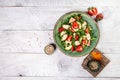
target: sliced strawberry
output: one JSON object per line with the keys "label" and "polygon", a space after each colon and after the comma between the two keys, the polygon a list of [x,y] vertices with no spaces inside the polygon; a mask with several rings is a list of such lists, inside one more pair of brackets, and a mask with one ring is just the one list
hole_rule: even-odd
{"label": "sliced strawberry", "polygon": [[72,46],[71,51],[73,52],[75,50],[74,46]]}
{"label": "sliced strawberry", "polygon": [[83,41],[82,39],[82,44],[85,45],[87,44],[87,40],[85,38]]}
{"label": "sliced strawberry", "polygon": [[65,29],[62,27],[61,27],[57,30],[60,32],[64,31]]}
{"label": "sliced strawberry", "polygon": [[90,39],[87,44],[87,46],[90,46]]}
{"label": "sliced strawberry", "polygon": [[94,15],[92,11],[93,10],[88,10],[87,14],[88,13],[91,17],[92,16]]}
{"label": "sliced strawberry", "polygon": [[79,39],[79,35],[76,34],[75,36],[75,40],[78,40]]}
{"label": "sliced strawberry", "polygon": [[79,28],[79,24],[75,21],[76,22],[73,22],[72,26],[74,29],[78,29]]}
{"label": "sliced strawberry", "polygon": [[71,35],[69,36],[68,36],[66,40],[69,41],[73,40],[72,39],[72,35]]}
{"label": "sliced strawberry", "polygon": [[69,29],[71,32],[75,32],[73,28],[69,28]]}
{"label": "sliced strawberry", "polygon": [[80,45],[76,47],[76,51],[78,52],[82,52],[83,50],[82,46]]}
{"label": "sliced strawberry", "polygon": [[89,28],[86,28],[85,31],[87,33],[89,33]]}
{"label": "sliced strawberry", "polygon": [[91,16],[96,15],[98,12],[96,7],[90,7],[89,6],[88,11],[87,13]]}
{"label": "sliced strawberry", "polygon": [[97,8],[94,7],[92,10],[96,16],[97,12],[98,14]]}

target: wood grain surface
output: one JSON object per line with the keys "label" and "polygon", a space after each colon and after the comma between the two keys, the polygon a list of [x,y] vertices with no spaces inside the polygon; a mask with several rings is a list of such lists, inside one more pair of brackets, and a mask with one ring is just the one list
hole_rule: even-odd
{"label": "wood grain surface", "polygon": [[[97,49],[95,48],[83,61],[82,65],[84,69],[88,71],[93,77],[96,77],[107,65],[110,61],[108,58],[103,55],[103,53],[102,53]],[[99,70],[94,72],[95,71],[91,71],[90,69],[90,66],[88,66],[89,61],[94,60],[94,58],[92,58],[92,53],[95,52],[96,52],[100,54],[102,58],[99,62],[100,66],[98,66],[99,68]]]}
{"label": "wood grain surface", "polygon": [[[58,52],[54,54],[49,56],[50,55],[42,54],[22,54],[18,53],[14,54],[1,54],[0,59],[1,63],[0,64],[0,76],[4,76],[11,77],[9,76],[16,77],[22,75],[24,77],[34,77],[45,76],[56,77],[54,76],[61,77],[92,77],[92,75],[90,75],[86,70],[85,71],[81,65],[83,61],[86,56],[78,58],[69,57],[65,55],[58,51]],[[116,71],[120,71],[120,66],[118,60],[120,57],[120,55],[110,54],[104,54],[107,58],[111,60],[111,61],[102,71],[97,77],[103,78],[106,77],[119,77],[120,73]]]}
{"label": "wood grain surface", "polygon": [[[0,0],[0,80],[119,80],[120,78],[120,61],[119,63],[120,54],[119,49],[120,51],[120,27],[119,29],[120,17],[119,15],[120,11],[119,0],[65,0]],[[72,11],[87,11],[88,6],[96,6],[101,14],[102,12],[104,16],[104,20],[98,23],[98,24],[100,31],[100,40],[96,48],[105,53],[104,55],[111,61],[97,77],[98,78],[93,78],[88,72],[83,69],[81,65],[83,61],[83,60],[86,56],[78,58],[69,57],[65,55],[57,49],[53,55],[49,56],[45,54],[43,49],[47,44],[52,43],[54,42],[53,37],[53,31],[54,25],[59,18],[61,16],[67,12]]]}

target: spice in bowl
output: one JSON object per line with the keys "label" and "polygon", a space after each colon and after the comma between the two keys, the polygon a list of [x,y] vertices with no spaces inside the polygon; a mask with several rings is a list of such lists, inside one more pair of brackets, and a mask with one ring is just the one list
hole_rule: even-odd
{"label": "spice in bowl", "polygon": [[99,71],[99,70],[101,66],[99,61],[95,60],[91,60],[89,61],[88,61],[87,65],[90,70],[91,71],[95,72]]}
{"label": "spice in bowl", "polygon": [[97,60],[101,60],[102,58],[102,57],[101,53],[94,51],[90,53],[92,54],[91,55],[93,59]]}
{"label": "spice in bowl", "polygon": [[54,52],[56,48],[55,44],[51,43],[53,44],[48,44],[50,45],[45,46],[44,50],[46,54],[50,55],[54,53],[52,52]]}

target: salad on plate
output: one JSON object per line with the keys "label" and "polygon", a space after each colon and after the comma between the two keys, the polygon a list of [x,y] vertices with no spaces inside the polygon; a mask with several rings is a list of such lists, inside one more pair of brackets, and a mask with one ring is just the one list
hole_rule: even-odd
{"label": "salad on plate", "polygon": [[73,51],[80,52],[84,51],[85,46],[86,47],[89,47],[91,44],[92,39],[95,39],[95,37],[93,37],[93,30],[90,24],[85,20],[83,20],[81,15],[79,14],[77,15],[73,15],[65,20],[61,26],[58,30],[59,34],[58,35],[60,39],[61,43],[65,50],[75,52]]}
{"label": "salad on plate", "polygon": [[85,55],[88,53],[89,53],[94,49],[98,42],[99,38],[99,30],[97,25],[94,19],[89,16],[89,15],[84,12],[76,11],[71,11],[73,12],[69,12],[60,17],[56,23],[54,28],[53,35],[55,42],[61,51],[65,54],[70,56],[77,57]]}

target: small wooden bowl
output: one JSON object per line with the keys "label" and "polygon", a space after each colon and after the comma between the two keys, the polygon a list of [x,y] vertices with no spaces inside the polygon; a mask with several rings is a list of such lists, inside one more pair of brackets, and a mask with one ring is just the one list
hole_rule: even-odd
{"label": "small wooden bowl", "polygon": [[[110,61],[110,60],[103,55],[99,50],[95,49],[84,59],[84,60],[82,64],[83,68],[89,72],[93,77],[96,77],[104,68]],[[100,67],[98,71],[91,71],[89,67],[87,65],[89,61],[94,60],[91,55],[91,54],[93,51],[98,52],[102,55],[102,59],[100,60],[99,61],[101,66]]]}

